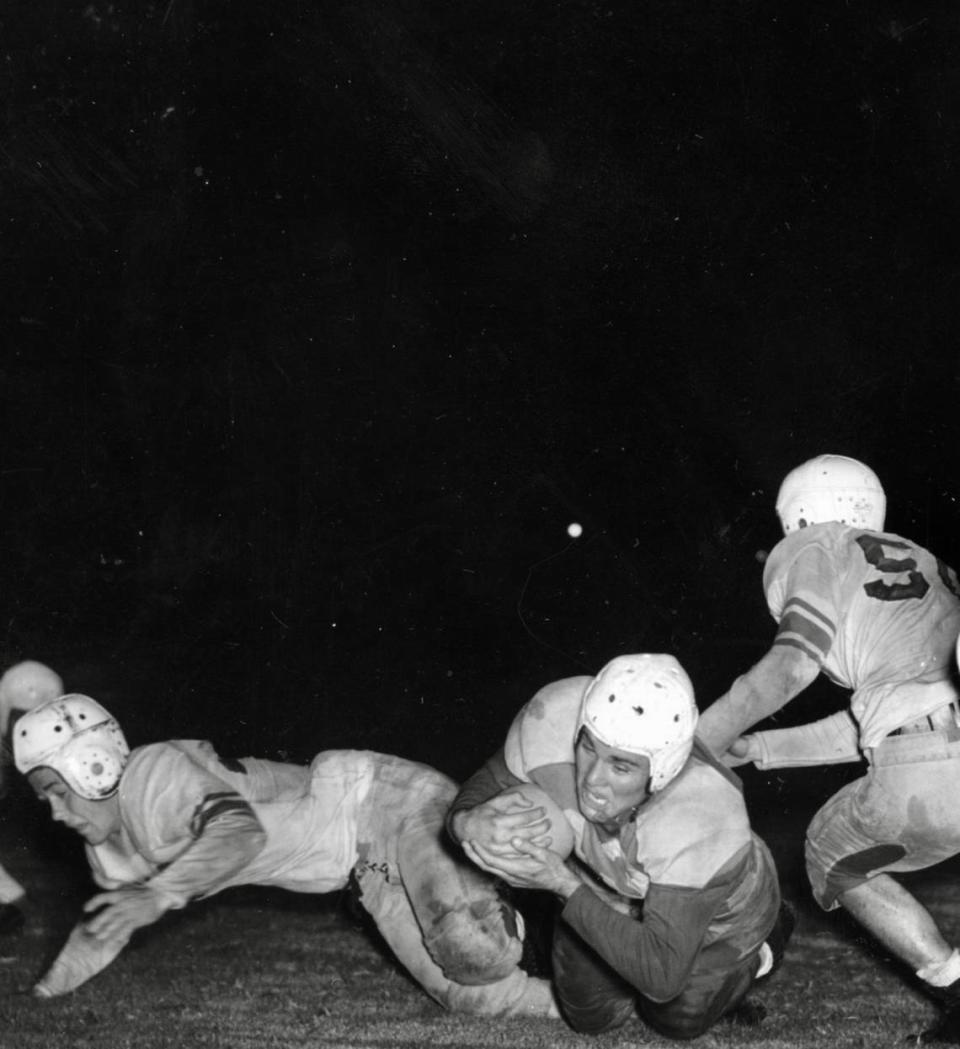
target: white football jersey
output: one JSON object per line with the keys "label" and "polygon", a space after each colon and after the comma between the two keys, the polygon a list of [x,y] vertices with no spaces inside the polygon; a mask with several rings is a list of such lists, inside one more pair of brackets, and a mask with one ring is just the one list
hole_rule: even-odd
{"label": "white football jersey", "polygon": [[943,703],[943,689],[903,688],[907,683],[943,683],[951,673],[957,636],[960,631],[960,590],[955,573],[926,549],[895,534],[869,532],[831,522],[814,525],[789,534],[775,547],[765,565],[764,587],[770,612],[779,625],[774,644],[797,647],[814,660],[833,681],[852,690],[851,709],[860,726],[862,746],[869,748],[898,726],[926,714]]}
{"label": "white football jersey", "polygon": [[148,745],[134,750],[121,780],[119,795],[122,823],[121,846],[87,846],[87,854],[95,880],[104,888],[116,888],[157,876],[189,849],[212,819],[232,814],[249,817],[250,809],[265,832],[265,845],[247,865],[226,879],[210,883],[211,871],[197,870],[176,883],[175,892],[185,900],[242,884],[275,886],[293,891],[323,893],[343,887],[356,858],[358,814],[372,783],[379,755],[364,751],[323,751],[307,767],[246,757],[238,761],[222,761],[209,742],[182,740]]}

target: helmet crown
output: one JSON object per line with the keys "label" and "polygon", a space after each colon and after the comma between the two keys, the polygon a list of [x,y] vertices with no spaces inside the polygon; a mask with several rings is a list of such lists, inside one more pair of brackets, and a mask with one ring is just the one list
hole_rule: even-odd
{"label": "helmet crown", "polygon": [[647,757],[650,763],[650,791],[660,790],[679,774],[691,752],[698,716],[693,687],[688,676],[676,659],[669,654],[637,654],[617,657],[605,666],[586,688],[582,699],[576,734],[584,727],[608,746]]}
{"label": "helmet crown", "polygon": [[862,462],[845,456],[827,454],[810,459],[787,474],[780,487],[776,503],[776,511],[785,534],[813,524],[832,521],[872,531],[883,531],[886,503],[885,493],[877,475]]}

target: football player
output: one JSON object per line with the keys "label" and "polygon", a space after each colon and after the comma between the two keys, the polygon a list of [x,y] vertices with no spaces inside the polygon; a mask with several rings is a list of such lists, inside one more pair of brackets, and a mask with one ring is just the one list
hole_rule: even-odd
{"label": "football player", "polygon": [[[27,659],[12,666],[0,678],[0,798],[6,794],[8,770],[10,766],[10,728],[23,713],[64,693],[63,683],[59,675],[42,663]],[[24,887],[0,865],[0,934],[11,934],[21,931],[25,921],[22,905],[26,895]]]}
{"label": "football player", "polygon": [[[785,476],[775,506],[785,536],[766,559],[763,580],[768,606],[779,627],[767,653],[702,714],[701,737],[732,765],[748,761],[767,768],[867,760],[865,775],[841,789],[818,811],[806,833],[806,861],[814,896],[823,909],[844,908],[921,978],[945,1011],[936,1026],[920,1034],[920,1041],[960,1041],[960,953],[946,941],[929,913],[892,875],[926,868],[960,852],[960,723],[957,688],[951,678],[954,647],[960,628],[960,594],[955,573],[922,546],[884,529],[886,499],[877,475],[861,462],[839,455],[822,455],[804,463]],[[740,739],[742,732],[779,710],[822,673],[851,692],[849,708],[808,726],[759,732]]]}
{"label": "football player", "polygon": [[489,1016],[558,1016],[549,981],[531,977],[518,965],[522,951],[522,922],[499,895],[495,881],[455,855],[445,839],[443,821],[457,785],[428,766],[387,755],[353,749],[322,752],[307,766],[247,758],[222,760],[208,741],[177,740],[138,747],[131,752],[118,723],[92,698],[71,693],[24,715],[14,729],[15,764],[58,820],[82,835],[94,880],[104,890],[85,903],[85,915],[33,992],[38,997],[54,997],[74,990],[117,958],[135,930],[190,902],[240,884],[272,886],[299,892],[328,893],[356,880],[362,904],[401,963],[431,997],[450,1010]]}
{"label": "football player", "polygon": [[[769,851],[750,828],[740,784],[694,737],[698,716],[691,681],[675,658],[661,654],[638,654],[614,658],[595,678],[573,677],[545,686],[521,709],[511,725],[503,748],[462,787],[448,817],[448,827],[477,865],[519,888],[551,891],[563,902],[552,940],[553,979],[562,1014],[576,1031],[595,1034],[622,1026],[635,1011],[656,1031],[674,1038],[697,1038],[726,1013],[757,1020],[760,1007],[744,1001],[753,983],[777,964],[790,929],[788,911],[782,913],[777,874]],[[573,856],[567,861],[550,847],[558,835],[543,806],[518,807],[512,785],[527,782],[545,790],[573,829]]]}

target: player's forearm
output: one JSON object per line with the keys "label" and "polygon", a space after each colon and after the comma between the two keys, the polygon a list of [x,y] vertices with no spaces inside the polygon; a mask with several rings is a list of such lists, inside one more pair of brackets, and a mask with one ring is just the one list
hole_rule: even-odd
{"label": "player's forearm", "polygon": [[638,919],[615,909],[583,885],[566,901],[561,916],[595,952],[638,992],[657,1002],[670,1000],[683,990],[712,917],[722,902],[725,890],[719,887],[687,892],[680,890],[656,890],[645,899],[642,918]]}
{"label": "player's forearm", "polygon": [[775,644],[768,653],[753,667],[734,681],[728,692],[706,709],[699,719],[697,734],[718,756],[725,753],[733,741],[753,726],[781,709],[813,681],[819,672],[818,665],[796,650]]}
{"label": "player's forearm", "polygon": [[507,767],[501,750],[487,761],[460,789],[449,810],[446,821],[447,831],[458,842],[463,840],[462,828],[464,820],[469,811],[484,803],[508,787],[522,782],[519,778],[513,775]]}
{"label": "player's forearm", "polygon": [[765,769],[844,763],[861,760],[862,756],[859,744],[859,729],[849,711],[840,711],[830,717],[811,723],[790,728],[757,732],[748,737],[759,750],[759,755],[754,762],[758,768]]}
{"label": "player's forearm", "polygon": [[103,941],[89,934],[85,923],[81,922],[72,931],[66,943],[53,963],[32,990],[36,997],[56,997],[71,992],[105,969],[121,952],[128,941],[128,937]]}
{"label": "player's forearm", "polygon": [[266,842],[266,833],[251,808],[244,807],[225,813],[210,821],[196,840],[168,866],[145,882],[153,891],[162,895],[172,909],[185,906],[191,899],[211,895],[242,871],[262,850]]}

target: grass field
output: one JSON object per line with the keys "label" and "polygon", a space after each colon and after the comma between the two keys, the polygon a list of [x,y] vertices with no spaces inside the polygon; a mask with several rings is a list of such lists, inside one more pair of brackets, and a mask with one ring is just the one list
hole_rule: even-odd
{"label": "grass field", "polygon": [[[39,1001],[25,993],[63,939],[90,887],[76,853],[57,852],[57,841],[37,844],[6,829],[0,850],[4,864],[32,889],[28,926],[21,935],[0,938],[0,1045],[7,1049],[47,1049],[54,1046],[105,1049],[150,1049],[199,1046],[233,1049],[454,1047],[464,1049],[495,1047],[575,1049],[673,1045],[634,1021],[619,1032],[594,1038],[575,1035],[558,1022],[494,1021],[448,1015],[430,1001],[391,961],[335,897],[300,897],[263,890],[234,891],[194,906],[141,933],[112,966],[75,993],[59,1000]],[[754,998],[765,1005],[769,1015],[759,1027],[746,1029],[722,1023],[694,1044],[705,1047],[742,1045],[766,1049],[823,1046],[898,1046],[935,1017],[935,1009],[840,917],[822,915],[801,898],[798,926],[783,968]],[[917,881],[914,886],[950,933],[960,933],[960,878],[942,869]]]}

